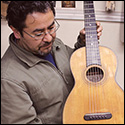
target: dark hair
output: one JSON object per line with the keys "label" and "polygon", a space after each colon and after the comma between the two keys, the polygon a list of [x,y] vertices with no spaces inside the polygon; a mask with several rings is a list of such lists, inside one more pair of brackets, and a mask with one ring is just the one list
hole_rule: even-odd
{"label": "dark hair", "polygon": [[47,13],[49,9],[52,10],[52,11],[55,17],[55,15],[54,2],[52,1],[11,1],[8,6],[6,19],[7,19],[9,27],[11,25],[18,30],[21,34],[22,36],[22,32],[23,28],[25,28],[26,27],[25,22],[26,18],[28,14],[33,14],[31,13],[36,12]]}

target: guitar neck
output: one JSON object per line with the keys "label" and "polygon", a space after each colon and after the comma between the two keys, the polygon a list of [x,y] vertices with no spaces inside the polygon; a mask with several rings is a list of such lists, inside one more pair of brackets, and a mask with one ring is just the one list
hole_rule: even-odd
{"label": "guitar neck", "polygon": [[84,14],[85,24],[85,28],[86,36],[85,34],[86,40],[86,56],[87,66],[94,65],[101,65],[100,55],[99,50],[98,42],[97,33],[97,28],[96,30],[97,26],[96,25],[95,14],[93,1],[84,1]]}

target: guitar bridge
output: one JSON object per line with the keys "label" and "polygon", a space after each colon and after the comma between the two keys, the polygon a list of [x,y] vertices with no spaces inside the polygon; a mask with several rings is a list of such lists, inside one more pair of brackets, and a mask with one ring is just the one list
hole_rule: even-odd
{"label": "guitar bridge", "polygon": [[84,116],[84,120],[88,121],[93,120],[100,120],[111,119],[112,118],[112,114],[108,112],[106,113],[97,113],[87,114]]}

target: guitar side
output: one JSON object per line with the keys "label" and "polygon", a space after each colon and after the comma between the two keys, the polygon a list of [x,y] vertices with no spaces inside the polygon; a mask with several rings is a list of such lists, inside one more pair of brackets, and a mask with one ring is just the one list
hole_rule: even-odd
{"label": "guitar side", "polygon": [[[86,66],[86,52],[85,47],[79,49],[74,52],[71,58],[71,63],[70,61],[71,68],[75,81],[75,85],[73,89],[68,97],[64,107],[63,118],[63,123],[66,124],[123,124],[124,122],[124,94],[123,90],[119,87],[115,80],[115,76],[117,64],[117,62],[115,54],[109,49],[105,47],[99,47],[100,55],[102,64],[101,66],[97,66],[97,70],[102,69],[98,72],[103,71],[103,78],[98,82],[93,83],[87,79],[87,75],[86,75],[89,68],[93,67],[95,65],[87,67]],[[111,118],[107,119],[104,117],[107,117],[109,112],[111,114]],[[87,120],[84,118],[87,116],[91,117]],[[107,113],[107,116],[105,116],[105,113]]]}

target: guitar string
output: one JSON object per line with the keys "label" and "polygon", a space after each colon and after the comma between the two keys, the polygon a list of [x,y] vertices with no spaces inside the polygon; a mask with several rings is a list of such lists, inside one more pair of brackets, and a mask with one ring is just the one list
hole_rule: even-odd
{"label": "guitar string", "polygon": [[[86,20],[90,23],[87,25],[88,31],[87,31],[89,35],[88,34],[89,42],[90,42],[90,39],[93,39],[91,38],[91,32],[90,32],[90,28],[91,28],[90,21],[89,17],[92,17],[89,15],[88,18]],[[93,76],[92,75],[93,75],[93,71],[91,71],[92,69],[91,67],[89,71],[91,72],[88,75],[90,75],[90,76],[88,76],[89,80],[91,81],[91,77],[93,79]],[[91,96],[93,96],[93,94],[92,91],[91,91]],[[87,9],[86,10],[89,8],[89,5],[87,5]],[[92,87],[90,87],[90,91],[92,89]],[[92,105],[92,110],[93,110],[93,105]],[[93,97],[92,97],[92,100],[94,100]],[[93,104],[93,101],[92,101],[92,104]],[[91,62],[88,62],[91,63]],[[90,104],[91,107],[91,104]],[[89,60],[90,61],[90,59]],[[91,85],[91,83],[90,84]],[[90,44],[90,43],[89,43]],[[90,50],[89,51],[90,51]],[[91,52],[90,53],[91,53]],[[90,97],[91,98],[91,97]]]}
{"label": "guitar string", "polygon": [[[89,111],[91,114],[92,106],[91,108],[91,103],[92,99],[91,98],[91,90],[92,86],[91,88],[91,83],[88,83],[88,87],[89,97]],[[86,74],[88,79],[90,79],[89,76],[90,78],[90,74],[87,70],[87,74]],[[89,35],[86,33],[86,37],[87,35],[86,39],[88,40]],[[87,56],[85,57],[88,57],[88,52],[87,51],[89,50],[86,50],[86,54]],[[89,60],[87,59],[86,58],[87,62],[87,64]],[[86,44],[88,44],[87,42]],[[87,25],[87,24],[86,23],[86,25]],[[86,47],[86,49],[87,49],[87,48]]]}
{"label": "guitar string", "polygon": [[[95,106],[95,112],[99,111],[98,110],[98,100],[97,102],[98,98],[97,100],[98,94],[98,86],[99,88],[98,83],[98,78],[97,80],[99,73],[98,75],[99,71],[99,68],[95,66],[95,70],[94,68],[95,72],[95,85],[96,83],[95,87],[96,85],[95,89],[96,87],[95,91],[95,95],[96,93],[95,98],[95,103],[96,101]],[[96,45],[98,44],[97,41],[97,33],[96,35],[96,43],[94,43],[94,48],[95,48],[99,47]],[[98,50],[96,50],[95,54],[95,58],[99,59],[98,58]],[[94,30],[96,31],[96,27]],[[94,40],[94,42],[95,42],[95,41]],[[97,61],[97,63],[98,63],[98,62]]]}
{"label": "guitar string", "polygon": [[[93,108],[93,106],[91,105],[93,102],[92,93],[91,89],[92,89],[91,83],[89,83],[89,87],[91,87],[87,89],[89,89],[89,106],[90,114],[92,112]],[[90,81],[91,73],[90,75],[91,71],[91,70],[88,69],[89,71],[87,75],[89,76],[87,76]],[[87,28],[88,24],[87,25],[88,18],[84,18],[86,19],[86,30],[88,30]],[[87,38],[89,41],[89,37],[90,37],[88,33],[85,34],[87,34]],[[88,62],[91,60],[87,59],[87,63],[90,63]],[[87,51],[87,58],[88,56],[88,49]],[[88,9],[88,5],[86,5],[87,7]],[[87,42],[86,44],[88,44]],[[85,9],[85,8],[84,7],[84,9]],[[85,16],[86,16],[86,15],[85,14]],[[87,31],[87,32],[88,32],[89,31]],[[88,65],[89,64],[87,64],[87,65]]]}
{"label": "guitar string", "polygon": [[[91,104],[91,114],[93,111],[94,110],[94,106],[93,103],[94,103],[94,97],[93,97],[93,93],[94,93],[93,88],[91,81],[92,79],[91,78],[93,77],[92,75],[94,74],[92,74],[92,68],[90,68],[90,70],[89,70],[89,80],[90,80],[90,93],[92,93],[90,94],[90,101],[92,102],[90,103]],[[89,42],[90,42],[90,36],[91,36],[91,33],[88,28],[88,38],[89,38]],[[90,56],[88,60],[89,60],[89,65],[91,63]],[[90,52],[90,48],[89,48],[89,52],[92,53]],[[87,43],[90,44],[90,43]],[[89,20],[88,20],[89,21]],[[88,27],[89,27],[89,26]],[[91,55],[90,55],[91,56]]]}
{"label": "guitar string", "polygon": [[[89,25],[88,26],[89,36],[90,34],[89,38],[89,42],[91,42],[88,44],[92,44],[92,40],[93,38],[92,39],[93,36],[91,28],[91,19],[90,21],[91,15],[89,15],[88,18]],[[95,106],[94,105],[95,99],[94,101],[95,97],[95,94],[92,83],[91,84],[91,89],[92,103],[92,113],[94,113]],[[91,79],[92,81],[90,82],[93,82],[93,76],[94,78],[93,74],[94,76],[93,67],[89,68],[91,69],[90,74]],[[91,52],[90,53],[92,54],[92,49],[93,49],[91,45],[89,46],[90,48],[89,52],[90,50]],[[92,60],[93,56],[91,55],[90,54],[91,58],[90,62],[92,65],[92,62],[93,58]],[[88,7],[89,9],[89,4]]]}
{"label": "guitar string", "polygon": [[[93,97],[92,97],[93,99],[92,99],[93,101],[92,101],[93,106],[92,106],[93,107],[93,113],[95,108],[95,111],[97,110],[97,101],[98,100],[97,97],[98,97],[98,85],[97,85],[97,77],[99,74],[96,74],[99,73],[99,69],[97,67],[94,67],[94,69],[91,69],[95,71],[89,71],[92,72],[92,74],[93,76],[89,76],[93,78],[93,76],[93,75],[96,81],[94,81],[96,85],[93,87],[94,88],[91,93],[92,93]],[[93,36],[93,32],[91,32],[91,30],[90,30],[91,26],[88,27],[89,28],[89,31],[91,35],[90,36]],[[95,43],[92,44],[94,45],[94,49],[96,47],[96,44]],[[96,56],[98,57],[98,53],[94,53],[97,54],[97,55],[94,55],[95,57],[94,58],[96,58]],[[89,22],[91,22],[91,19],[90,18],[88,18]],[[88,4],[88,8],[90,8]],[[93,42],[91,37],[91,41]],[[96,89],[95,89],[95,86],[96,86]],[[92,8],[93,9],[93,8]],[[92,57],[93,58],[93,57]],[[91,74],[90,75],[91,75]],[[92,87],[91,87],[92,88]],[[94,91],[95,90],[95,91]]]}
{"label": "guitar string", "polygon": [[[91,89],[92,89],[91,83],[90,81],[89,86],[90,88],[88,88],[89,90],[89,102],[90,106],[89,104],[90,108],[90,113],[91,113],[93,109],[92,102],[93,104],[92,91]],[[88,75],[88,79],[92,79],[90,78],[91,76],[91,71],[92,73],[91,69],[89,70],[88,68],[89,71],[87,75]],[[87,34],[87,38],[89,41],[89,34]],[[87,63],[91,63],[89,61],[91,60],[87,59]],[[87,57],[88,55],[88,49],[87,51]],[[88,43],[87,42],[87,44],[88,44]]]}
{"label": "guitar string", "polygon": [[[94,37],[93,38],[93,42],[92,40],[93,44],[93,48],[95,52],[94,59],[95,60],[97,61],[95,65],[93,71],[94,69],[93,73],[94,71],[93,76],[94,74],[94,80],[95,78],[94,82],[95,86],[94,84],[94,91],[95,89],[94,96],[95,94],[94,98],[95,102],[94,100],[95,104],[95,111],[93,112],[98,112],[98,107],[99,109],[98,105],[99,107],[98,103],[99,105],[98,101],[99,103],[99,97],[98,99],[99,95],[98,90],[99,88],[98,81],[99,83],[98,78],[99,73],[100,75],[99,69],[96,65],[100,64],[99,63],[98,61],[100,60],[98,60],[99,56],[98,53],[99,55],[98,48],[98,41],[96,29],[96,25],[95,14],[94,14],[92,20],[93,18],[94,26],[93,28],[95,33],[94,35],[92,31],[92,33]],[[96,13],[94,11],[94,4],[93,6],[92,10],[93,8],[93,13]]]}
{"label": "guitar string", "polygon": [[[94,78],[93,80],[94,76],[94,71],[92,70],[94,70],[92,65],[91,69],[90,75],[92,75],[89,77],[93,78],[90,80],[92,80],[91,87],[92,85],[91,89],[92,93],[92,113],[94,113],[95,107],[95,93],[93,83]],[[91,28],[91,24],[92,23],[89,23],[90,26],[87,27],[89,27],[90,41],[89,40],[90,43],[88,44],[92,44],[92,38],[93,36]],[[93,46],[90,45],[90,50],[88,50],[92,52],[90,53],[93,54]],[[94,55],[89,55],[91,56],[90,63],[92,64],[93,56]],[[90,18],[89,21],[90,22]]]}
{"label": "guitar string", "polygon": [[[89,82],[88,84],[88,92],[89,96],[88,100],[89,104],[89,113],[91,113],[91,109],[90,96],[90,87],[91,89]],[[84,20],[85,18],[86,19],[86,14],[85,16],[86,13],[85,12],[85,4],[86,4],[84,0]],[[88,62],[87,58],[88,54],[87,56],[88,52],[87,54],[87,48],[86,49],[86,67]],[[86,42],[88,39],[87,33],[85,34],[86,40]],[[87,24],[85,19],[85,32],[86,32],[86,26]],[[87,76],[87,80],[88,78],[87,74],[88,75],[87,73],[88,73],[88,72],[85,74]],[[86,43],[86,47],[87,46],[87,42]]]}
{"label": "guitar string", "polygon": [[[93,98],[93,89],[92,89],[93,87],[92,87],[91,79],[93,76],[92,76],[93,74],[92,74],[92,68],[90,68],[89,73],[88,75],[90,76],[88,77],[90,81],[89,85],[90,84],[90,92],[91,94],[90,94],[90,101],[92,102],[90,104],[91,107],[90,107],[91,108],[91,111],[90,111],[91,114],[93,111],[94,110],[94,105],[93,104],[94,103],[94,98]],[[90,44],[90,36],[91,36],[90,27],[89,25],[90,25],[90,20],[89,20],[89,17],[87,18],[87,20],[89,23],[87,24],[88,39],[89,41],[88,41],[88,44]],[[89,64],[91,63],[90,57],[88,58]],[[90,52],[90,48],[88,49],[88,53],[92,53]],[[88,55],[91,56],[91,55]],[[89,6],[89,5],[88,5]],[[89,46],[90,47],[90,46]]]}

